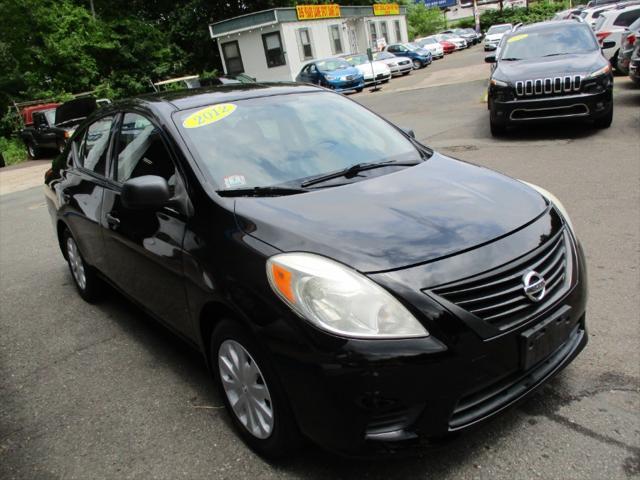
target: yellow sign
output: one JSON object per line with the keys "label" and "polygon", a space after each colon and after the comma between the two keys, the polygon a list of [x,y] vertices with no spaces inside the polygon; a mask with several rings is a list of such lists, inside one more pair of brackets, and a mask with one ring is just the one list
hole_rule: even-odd
{"label": "yellow sign", "polygon": [[236,110],[237,106],[235,104],[228,103],[224,104],[219,104],[207,107],[196,112],[188,116],[183,122],[183,127],[188,129],[201,127],[221,120],[232,114]]}
{"label": "yellow sign", "polygon": [[373,4],[373,11],[375,16],[394,15],[400,15],[400,8],[398,4]]}
{"label": "yellow sign", "polygon": [[337,18],[341,16],[340,7],[338,4],[326,4],[322,5],[297,5],[296,8],[298,20],[307,20],[327,18]]}
{"label": "yellow sign", "polygon": [[512,37],[507,40],[507,43],[511,43],[516,42],[528,37],[528,34],[520,34]]}

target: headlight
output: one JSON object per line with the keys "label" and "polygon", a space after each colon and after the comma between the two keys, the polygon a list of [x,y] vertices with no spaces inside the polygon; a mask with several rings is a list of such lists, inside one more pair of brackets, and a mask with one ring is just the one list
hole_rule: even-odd
{"label": "headlight", "polygon": [[493,78],[491,78],[490,83],[492,86],[507,87],[509,86],[508,82],[500,80]]}
{"label": "headlight", "polygon": [[551,203],[556,207],[562,216],[572,232],[575,232],[574,228],[568,213],[564,206],[557,197],[550,192],[537,185],[521,180],[519,180],[537,191]]}
{"label": "headlight", "polygon": [[64,132],[64,137],[65,139],[69,139],[74,133],[75,131],[75,127],[74,129],[66,130]]}
{"label": "headlight", "polygon": [[299,316],[322,329],[341,336],[360,338],[395,338],[424,337],[429,335],[427,331],[403,305],[384,289],[363,275],[339,263],[321,256],[307,253],[284,253],[268,258],[266,266],[269,283],[276,294]]}
{"label": "headlight", "polygon": [[330,81],[334,81],[339,79],[339,77],[338,76],[330,75],[325,75],[326,80]]}
{"label": "headlight", "polygon": [[608,63],[606,66],[588,75],[587,78],[594,78],[607,74],[611,72],[611,67]]}

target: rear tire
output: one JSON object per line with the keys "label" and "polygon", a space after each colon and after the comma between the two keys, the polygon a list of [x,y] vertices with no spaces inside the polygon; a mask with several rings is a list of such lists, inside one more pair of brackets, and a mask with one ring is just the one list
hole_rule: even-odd
{"label": "rear tire", "polygon": [[594,123],[595,127],[601,129],[609,128],[611,126],[613,118],[613,106],[612,106],[609,112],[605,115],[595,120]]}
{"label": "rear tire", "polygon": [[77,290],[81,297],[89,303],[94,303],[100,298],[102,282],[93,268],[86,264],[79,249],[75,240],[68,229],[63,234],[63,246],[70,272]]}
{"label": "rear tire", "polygon": [[264,349],[237,322],[225,319],[220,322],[212,334],[210,344],[210,361],[214,380],[220,391],[226,408],[238,433],[248,446],[257,453],[269,459],[281,458],[301,445],[301,437],[286,395]]}

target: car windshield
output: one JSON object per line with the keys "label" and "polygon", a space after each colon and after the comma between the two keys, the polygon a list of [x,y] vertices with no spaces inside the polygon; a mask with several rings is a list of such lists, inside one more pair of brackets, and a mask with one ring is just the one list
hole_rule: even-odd
{"label": "car windshield", "polygon": [[566,54],[576,54],[592,52],[599,48],[589,28],[581,23],[573,25],[565,25],[553,28],[546,28],[542,30],[525,33],[518,33],[511,36],[504,43],[501,53],[501,59],[523,60],[527,59]]}
{"label": "car windshield", "polygon": [[435,39],[431,38],[425,38],[423,39],[422,39],[417,42],[418,44],[423,46],[429,44],[434,44],[438,42]]}
{"label": "car windshield", "polygon": [[395,58],[395,56],[388,52],[379,52],[374,54],[374,59],[376,60],[380,60],[391,59]]}
{"label": "car windshield", "polygon": [[322,71],[332,71],[344,69],[352,67],[345,60],[339,59],[332,59],[328,60],[318,61],[316,64],[317,68]]}
{"label": "car windshield", "polygon": [[496,25],[498,26],[493,26],[488,29],[487,34],[497,34],[506,32],[511,30],[512,27],[509,25]]}
{"label": "car windshield", "polygon": [[422,48],[419,44],[413,43],[409,43],[404,45],[410,50],[416,52],[420,50],[422,50]]}
{"label": "car windshield", "polygon": [[385,161],[420,161],[421,153],[411,141],[381,118],[343,96],[326,92],[315,92],[302,94],[267,96],[202,107],[174,113],[174,121],[202,169],[207,171],[216,189],[267,187],[286,184],[298,186],[304,179],[346,168],[359,163],[375,163]]}
{"label": "car windshield", "polygon": [[48,123],[48,125],[53,126],[55,123],[55,110],[57,109],[49,109],[43,111],[44,116],[45,116]]}
{"label": "car windshield", "polygon": [[353,56],[345,57],[345,60],[350,64],[355,66],[369,62],[367,55],[355,55]]}

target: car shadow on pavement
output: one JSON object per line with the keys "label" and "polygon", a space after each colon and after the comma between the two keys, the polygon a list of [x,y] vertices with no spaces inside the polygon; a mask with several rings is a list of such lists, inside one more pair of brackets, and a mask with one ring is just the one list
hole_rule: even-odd
{"label": "car shadow on pavement", "polygon": [[175,375],[198,391],[196,397],[189,400],[191,404],[218,408],[223,404],[222,399],[213,384],[203,356],[190,344],[161,323],[156,320],[112,287],[106,286],[104,297],[97,306],[108,316],[110,320],[115,322],[124,334],[135,340],[137,344],[149,352],[151,358],[157,359],[158,366],[170,368]]}
{"label": "car shadow on pavement", "polygon": [[531,125],[525,125],[508,129],[506,134],[494,138],[497,142],[510,141],[515,141],[560,140],[576,140],[590,137],[598,134],[602,130],[597,128],[588,122],[582,123],[566,123]]}

